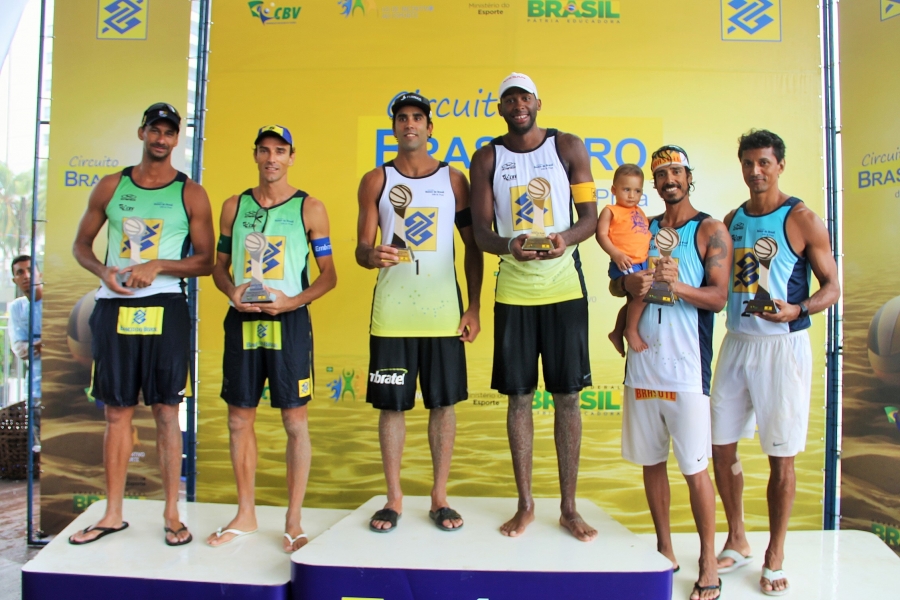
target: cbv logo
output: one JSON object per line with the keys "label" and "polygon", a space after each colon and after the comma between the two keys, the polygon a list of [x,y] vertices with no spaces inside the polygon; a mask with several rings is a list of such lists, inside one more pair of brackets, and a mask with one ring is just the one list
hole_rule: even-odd
{"label": "cbv logo", "polygon": [[262,24],[286,24],[295,23],[300,14],[302,6],[285,6],[272,1],[266,2],[259,0],[251,0],[247,3],[252,16],[259,19]]}

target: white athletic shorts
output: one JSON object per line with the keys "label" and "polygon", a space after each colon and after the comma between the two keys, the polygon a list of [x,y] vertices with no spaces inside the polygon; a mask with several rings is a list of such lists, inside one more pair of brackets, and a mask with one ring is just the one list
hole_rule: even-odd
{"label": "white athletic shorts", "polygon": [[691,475],[706,470],[711,451],[709,397],[700,393],[662,392],[652,391],[624,386],[622,438],[622,455],[626,460],[644,466],[652,466],[668,460],[670,438],[680,470],[685,475]]}
{"label": "white athletic shorts", "polygon": [[712,421],[712,440],[715,445],[736,443],[741,438],[753,438],[756,423],[759,429],[761,448],[766,455],[780,457],[792,457],[804,450],[808,427],[812,363],[809,337],[806,330],[777,335],[759,336],[727,332],[720,350],[711,393]]}

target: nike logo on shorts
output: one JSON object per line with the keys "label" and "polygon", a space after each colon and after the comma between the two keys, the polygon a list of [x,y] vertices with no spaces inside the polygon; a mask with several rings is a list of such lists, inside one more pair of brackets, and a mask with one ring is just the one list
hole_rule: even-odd
{"label": "nike logo on shorts", "polygon": [[779,443],[773,443],[773,447],[774,445],[775,447],[783,445],[787,443],[788,442],[783,442]]}

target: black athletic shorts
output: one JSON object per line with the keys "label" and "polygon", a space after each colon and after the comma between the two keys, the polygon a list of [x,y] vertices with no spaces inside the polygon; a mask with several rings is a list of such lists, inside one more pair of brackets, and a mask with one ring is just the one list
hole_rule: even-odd
{"label": "black athletic shorts", "polygon": [[382,410],[405,411],[414,408],[417,375],[419,379],[424,403],[427,409],[451,406],[468,398],[466,365],[464,343],[457,337],[388,337],[370,336],[370,361],[366,400],[376,408]]}
{"label": "black athletic shorts", "polygon": [[495,303],[494,316],[495,325],[492,388],[505,395],[529,394],[535,390],[538,382],[538,356],[542,359],[545,389],[551,393],[575,393],[592,384],[588,344],[588,309],[586,299],[576,299],[547,305],[523,306]]}
{"label": "black athletic shorts", "polygon": [[188,379],[192,333],[190,318],[185,295],[178,293],[167,293],[138,298],[98,299],[89,320],[92,336],[92,351],[94,366],[92,396],[106,404],[118,407],[137,406],[139,390],[143,392],[144,404],[179,404],[184,397]]}
{"label": "black athletic shorts", "polygon": [[261,313],[242,313],[230,306],[224,321],[225,339],[223,361],[223,375],[221,397],[231,406],[253,408],[258,406],[263,395],[266,382],[268,379],[268,394],[273,408],[292,408],[306,405],[310,401],[313,388],[313,341],[311,324],[307,306],[274,316]]}

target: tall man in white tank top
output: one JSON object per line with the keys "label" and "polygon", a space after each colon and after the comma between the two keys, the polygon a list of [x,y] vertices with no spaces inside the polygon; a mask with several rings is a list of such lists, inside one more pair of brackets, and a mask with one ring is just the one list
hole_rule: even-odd
{"label": "tall man in white tank top", "polygon": [[[692,511],[701,542],[698,577],[691,595],[692,600],[713,600],[721,594],[714,548],[715,520],[715,495],[708,471],[708,459],[711,453],[709,395],[711,372],[713,316],[725,306],[731,245],[724,225],[693,207],[689,196],[693,186],[692,171],[686,152],[677,146],[664,146],[653,153],[651,165],[655,188],[665,203],[665,214],[651,219],[650,229],[654,236],[650,249],[650,261],[660,263],[661,267],[655,274],[656,279],[668,282],[676,298],[674,306],[649,306],[639,321],[639,333],[649,347],[641,352],[628,351],[623,408],[622,445],[623,458],[643,466],[645,491],[657,536],[658,551],[677,564],[671,541],[669,513],[670,493],[667,471],[670,439],[679,468],[688,484]],[[644,296],[655,271],[649,270],[626,276],[625,287],[636,297]],[[662,257],[656,242],[666,237],[664,228],[675,230],[679,236],[668,235],[677,243],[668,257]],[[640,289],[631,289],[637,282]]]}
{"label": "tall man in white tank top", "polygon": [[[581,440],[580,390],[591,384],[586,293],[577,244],[592,236],[597,222],[596,194],[587,149],[577,136],[538,127],[535,120],[542,104],[532,79],[516,72],[501,81],[499,111],[509,131],[474,153],[471,167],[473,216],[476,240],[483,251],[500,256],[496,290],[494,349],[492,388],[509,397],[507,427],[518,494],[518,511],[500,528],[502,535],[520,536],[534,519],[534,503],[531,490],[533,451],[532,397],[538,382],[538,358],[542,361],[545,387],[553,396],[555,407],[555,438],[559,467],[561,495],[561,523],[579,540],[592,541],[598,533],[576,511],[575,499]],[[526,250],[523,245],[537,226],[542,203],[544,228],[551,246],[545,251]]]}
{"label": "tall man in white tank top", "polygon": [[[434,478],[429,516],[442,531],[455,531],[463,527],[463,517],[449,506],[447,486],[456,431],[455,404],[467,398],[467,376],[464,343],[474,341],[480,331],[480,297],[483,274],[483,259],[472,234],[468,181],[462,173],[428,154],[428,143],[433,127],[429,100],[416,93],[403,93],[393,100],[391,111],[398,152],[397,158],[369,172],[362,178],[358,193],[359,206],[357,263],[368,269],[379,269],[371,313],[369,378],[367,384],[367,402],[379,410],[379,437],[388,492],[386,505],[375,513],[368,524],[375,533],[393,532],[403,511],[400,473],[405,434],[405,412],[414,406],[418,376],[424,404],[429,410],[428,436],[432,458]],[[469,304],[465,313],[456,275],[454,241],[454,223],[464,244],[464,266]],[[381,244],[376,245],[377,229],[381,230]]]}
{"label": "tall man in white tank top", "polygon": [[[734,242],[727,315],[727,333],[721,347],[712,392],[712,439],[716,482],[728,521],[729,534],[719,558],[719,573],[731,572],[751,562],[750,547],[745,536],[742,503],[743,477],[737,447],[740,437],[754,437],[754,425],[758,425],[761,448],[768,455],[771,472],[767,492],[770,532],[760,583],[761,591],[768,595],[784,595],[790,588],[783,569],[784,543],[796,488],[794,457],[805,448],[808,422],[811,379],[811,354],[808,333],[809,315],[826,310],[840,298],[840,284],[827,230],[821,219],[798,199],[779,190],[779,178],[785,167],[785,144],[777,134],[761,129],[740,137],[738,155],[751,198],[724,218]],[[745,313],[748,300],[758,296],[764,282],[778,313]],[[810,268],[819,283],[819,291],[809,296]],[[765,268],[768,276],[763,280],[761,268]]]}

